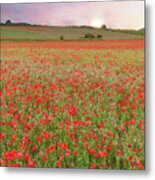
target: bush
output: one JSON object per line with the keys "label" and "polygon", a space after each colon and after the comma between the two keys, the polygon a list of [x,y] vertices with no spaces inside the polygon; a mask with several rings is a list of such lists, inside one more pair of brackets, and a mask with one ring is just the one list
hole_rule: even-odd
{"label": "bush", "polygon": [[84,37],[87,38],[92,39],[96,37],[92,34],[90,33],[87,33],[87,35],[86,33]]}
{"label": "bush", "polygon": [[60,37],[60,40],[64,40],[64,36],[62,34]]}
{"label": "bush", "polygon": [[102,37],[102,35],[98,34],[97,37],[99,39],[103,38]]}

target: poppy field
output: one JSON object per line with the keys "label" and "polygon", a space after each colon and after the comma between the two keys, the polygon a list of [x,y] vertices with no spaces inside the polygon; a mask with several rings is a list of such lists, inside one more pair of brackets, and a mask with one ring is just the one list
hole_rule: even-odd
{"label": "poppy field", "polygon": [[144,136],[145,135],[144,118],[144,40],[118,40],[104,41],[75,41],[29,42],[1,42],[1,74],[0,78],[1,84],[1,110],[0,133],[0,146],[1,151],[0,166],[19,167],[67,168],[117,169],[136,170],[140,170],[145,169],[145,159]]}

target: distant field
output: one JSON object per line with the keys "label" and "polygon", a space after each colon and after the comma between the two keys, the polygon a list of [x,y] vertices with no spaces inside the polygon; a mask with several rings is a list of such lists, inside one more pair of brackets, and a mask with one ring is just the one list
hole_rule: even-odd
{"label": "distant field", "polygon": [[56,40],[60,40],[60,37],[63,36],[65,41],[66,40],[80,40],[84,39],[85,34],[89,34],[87,33],[93,34],[96,38],[98,34],[102,36],[101,40],[120,40],[125,39],[123,40],[138,39],[144,39],[143,33],[141,33],[134,31],[124,31],[116,30],[96,29],[90,28],[70,27],[55,27],[35,26],[1,26],[1,40],[6,41],[45,41]]}

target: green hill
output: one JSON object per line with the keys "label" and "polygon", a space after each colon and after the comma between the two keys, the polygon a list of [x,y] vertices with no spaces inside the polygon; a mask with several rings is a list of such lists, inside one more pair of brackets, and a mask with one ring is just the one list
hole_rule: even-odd
{"label": "green hill", "polygon": [[123,30],[116,30],[102,29],[97,29],[89,27],[54,27],[30,25],[19,25],[21,26],[15,25],[2,25],[0,26],[1,30],[1,40],[4,41],[40,41],[61,40],[83,40],[92,39],[113,40],[117,40],[126,39],[124,40],[133,39],[144,39],[144,30],[137,31]]}
{"label": "green hill", "polygon": [[128,30],[114,29],[107,29],[108,31],[113,32],[117,32],[129,34],[134,35],[144,36],[145,34],[145,30],[143,27],[142,29],[136,30]]}

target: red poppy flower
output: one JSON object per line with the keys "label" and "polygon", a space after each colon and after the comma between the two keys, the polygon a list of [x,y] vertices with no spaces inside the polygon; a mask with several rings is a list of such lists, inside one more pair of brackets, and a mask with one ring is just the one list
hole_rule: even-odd
{"label": "red poppy flower", "polygon": [[44,131],[43,133],[42,131],[42,136],[46,139],[48,140],[49,138],[50,137],[48,132]]}
{"label": "red poppy flower", "polygon": [[107,157],[108,155],[108,153],[103,151],[99,151],[99,156],[102,157]]}
{"label": "red poppy flower", "polygon": [[17,157],[17,152],[15,150],[11,150],[13,151],[7,152],[4,153],[4,157],[8,160],[12,161],[12,160],[17,158],[18,156]]}
{"label": "red poppy flower", "polygon": [[76,109],[74,107],[70,107],[68,110],[68,114],[69,116],[73,116],[76,115]]}
{"label": "red poppy flower", "polygon": [[56,164],[57,167],[61,167],[61,161],[57,161]]}
{"label": "red poppy flower", "polygon": [[91,164],[90,167],[92,169],[96,169],[98,167],[94,164]]}

